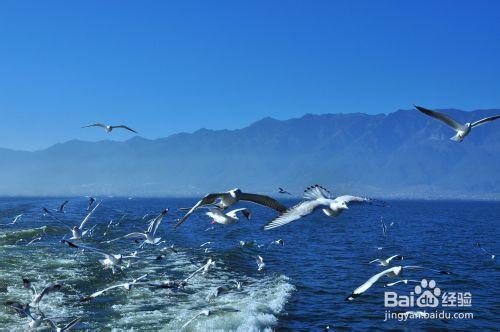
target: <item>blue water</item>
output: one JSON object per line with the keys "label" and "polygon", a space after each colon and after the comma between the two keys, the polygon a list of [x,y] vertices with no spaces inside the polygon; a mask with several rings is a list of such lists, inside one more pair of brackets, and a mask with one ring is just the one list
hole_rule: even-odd
{"label": "blue water", "polygon": [[[41,306],[47,316],[83,316],[80,328],[154,329],[179,330],[182,325],[204,308],[232,308],[240,311],[196,318],[186,330],[220,329],[225,330],[320,330],[329,325],[332,330],[415,329],[497,330],[500,326],[499,273],[498,263],[473,245],[479,240],[490,253],[499,253],[499,236],[500,202],[432,201],[390,201],[388,207],[372,206],[354,206],[337,218],[329,218],[319,213],[271,231],[263,231],[262,226],[275,215],[274,211],[249,204],[253,214],[252,220],[226,226],[212,224],[201,210],[175,231],[172,224],[183,214],[176,208],[191,206],[197,199],[105,198],[88,225],[97,224],[93,237],[85,241],[88,245],[111,251],[134,251],[138,244],[128,240],[105,244],[100,242],[145,227],[144,213],[158,214],[165,207],[171,208],[159,231],[168,246],[173,243],[180,252],[176,254],[170,253],[161,261],[135,265],[114,275],[101,269],[96,255],[71,249],[58,242],[68,231],[42,215],[42,206],[54,209],[62,202],[62,198],[2,198],[0,202],[0,224],[9,223],[16,214],[25,213],[16,225],[0,226],[0,300],[28,300],[30,296],[20,281],[20,275],[29,275],[41,288],[45,283],[59,281],[66,285],[64,292],[49,294]],[[450,312],[473,312],[474,319],[384,321],[384,282],[375,285],[362,296],[351,302],[344,301],[348,295],[371,276],[381,271],[381,267],[367,264],[371,259],[388,257],[394,254],[404,255],[403,265],[418,265],[450,271],[454,275],[442,275],[427,271],[410,271],[404,276],[413,279],[433,279],[443,291],[468,292],[472,293],[472,307],[457,309],[449,308]],[[77,299],[102,288],[148,273],[151,280],[160,280],[165,277],[182,278],[204,263],[211,256],[217,265],[204,276],[197,276],[184,291],[156,290],[137,288],[127,292],[119,290],[90,303],[81,303]],[[85,214],[86,199],[72,198],[62,219],[77,225]],[[0,306],[0,323],[2,328],[23,328],[29,320],[18,317],[5,307]],[[232,279],[245,282],[243,289],[212,299],[206,298],[215,287],[233,282]],[[413,290],[415,286],[402,284],[389,289],[406,295]],[[110,219],[122,221],[104,238],[104,230]],[[266,261],[266,269],[259,273],[254,259],[259,254]],[[139,255],[157,255],[163,246],[151,246]],[[383,236],[380,218],[388,225],[394,223]],[[253,246],[240,247],[240,240],[255,241]],[[41,233],[43,238],[26,247],[27,242]],[[270,244],[277,239],[284,239],[284,246]],[[293,205],[296,201],[284,201],[285,205]],[[209,241],[210,245],[201,248],[200,245]],[[385,282],[396,281],[384,277]]]}

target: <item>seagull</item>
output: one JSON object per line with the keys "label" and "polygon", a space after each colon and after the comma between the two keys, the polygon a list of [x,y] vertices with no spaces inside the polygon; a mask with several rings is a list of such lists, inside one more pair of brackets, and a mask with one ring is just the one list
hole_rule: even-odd
{"label": "seagull", "polygon": [[213,219],[212,224],[218,223],[224,225],[236,223],[239,219],[237,215],[240,212],[249,221],[251,217],[251,211],[246,208],[241,208],[230,211],[228,213],[224,213],[221,209],[217,208],[210,208],[206,215]]}
{"label": "seagull", "polygon": [[145,278],[149,275],[145,274],[133,280],[132,281],[120,284],[114,285],[99,291],[92,293],[92,294],[81,299],[82,302],[90,301],[103,294],[111,290],[119,288],[123,288],[125,290],[129,291],[136,283]]}
{"label": "seagull", "polygon": [[123,125],[107,125],[99,123],[96,123],[88,125],[82,127],[82,128],[95,127],[100,127],[104,128],[107,133],[110,133],[113,129],[120,128],[125,129],[132,132],[136,133],[138,132],[134,130],[127,126]]}
{"label": "seagull", "polygon": [[351,301],[362,294],[366,291],[382,277],[384,276],[389,277],[402,277],[404,269],[405,270],[418,269],[422,269],[437,272],[441,274],[451,274],[451,272],[438,270],[419,266],[395,266],[378,273],[371,277],[364,283],[353,291],[353,293],[345,299]]}
{"label": "seagull", "polygon": [[224,193],[212,193],[207,195],[188,211],[179,221],[174,227],[178,227],[197,209],[202,206],[209,205],[215,205],[224,210],[228,207],[233,205],[240,201],[248,201],[271,208],[279,212],[285,212],[287,208],[274,199],[268,196],[248,193],[244,193],[238,188],[236,188]]}
{"label": "seagull", "polygon": [[219,308],[217,309],[205,309],[201,311],[184,324],[181,328],[181,330],[185,329],[190,323],[196,319],[201,316],[207,316],[215,314],[219,314],[231,312],[239,312],[239,310],[232,308]]}
{"label": "seagull", "polygon": [[278,193],[281,194],[285,194],[292,195],[291,193],[287,191],[280,187],[278,187]]}
{"label": "seagull", "polygon": [[264,226],[264,229],[267,230],[282,226],[310,214],[321,207],[324,214],[331,217],[337,216],[345,210],[349,209],[347,204],[363,203],[372,201],[370,199],[348,195],[340,196],[334,199],[332,197],[329,191],[319,185],[315,185],[307,188],[304,192],[304,198],[305,200],[291,208]]}
{"label": "seagull", "polygon": [[284,246],[284,240],[280,239],[273,241],[272,244],[276,244],[279,245]]}
{"label": "seagull", "polygon": [[214,266],[215,264],[210,257],[207,262],[202,266],[189,275],[187,278],[180,280],[167,280],[156,282],[151,282],[139,283],[147,286],[157,288],[180,289],[184,288],[188,283],[189,280],[195,276],[200,273],[205,274],[209,268]]}
{"label": "seagull", "polygon": [[383,221],[382,217],[380,220],[382,229],[383,236],[386,236],[388,227],[387,226]]}
{"label": "seagull", "polygon": [[369,264],[371,264],[375,262],[378,262],[380,266],[388,266],[393,259],[399,260],[403,260],[403,256],[401,255],[394,255],[386,259],[380,259],[378,258],[369,262]]}
{"label": "seagull", "polygon": [[47,322],[52,329],[54,331],[59,332],[63,332],[71,330],[73,327],[81,321],[82,317],[76,317],[64,326],[63,327],[59,327],[54,323],[52,319],[46,319]]}
{"label": "seagull", "polygon": [[116,267],[124,268],[123,264],[125,259],[136,259],[140,258],[134,254],[125,256],[121,254],[110,254],[95,248],[90,247],[82,245],[78,245],[72,242],[63,239],[61,242],[66,243],[69,247],[74,248],[82,249],[97,253],[105,257],[100,262],[104,267],[106,269],[111,268],[113,275],[116,271]]}
{"label": "seagull", "polygon": [[19,316],[23,318],[28,316],[28,314],[31,314],[31,307],[29,303],[23,304],[19,302],[11,301],[7,301],[3,304],[6,306],[10,308],[15,310]]}
{"label": "seagull", "polygon": [[385,284],[384,287],[391,287],[400,283],[404,283],[405,285],[411,282],[415,283],[419,283],[422,281],[416,280],[407,279],[403,279],[395,282]]}
{"label": "seagull", "polygon": [[257,255],[256,261],[258,268],[259,273],[261,271],[265,268],[266,265],[262,257],[259,255],[258,257]]}
{"label": "seagull", "polygon": [[13,225],[17,223],[22,217],[25,214],[20,214],[16,216],[15,216],[13,220],[9,223],[5,224],[2,225],[4,226],[9,225]]}
{"label": "seagull", "polygon": [[495,255],[493,254],[492,254],[483,248],[479,242],[478,243],[477,241],[476,246],[479,248],[484,252],[492,257],[491,258],[491,259],[495,259]]}
{"label": "seagull", "polygon": [[161,213],[150,222],[148,229],[144,232],[133,232],[118,238],[104,242],[109,243],[115,241],[122,238],[127,238],[142,237],[145,239],[140,246],[141,248],[145,244],[153,244],[155,245],[160,243],[161,237],[154,237],[161,222],[167,213],[168,213],[169,209],[164,209]]}
{"label": "seagull", "polygon": [[88,198],[88,202],[87,211],[91,211],[90,210],[93,204],[96,200],[94,197],[89,196]]}
{"label": "seagull", "polygon": [[101,202],[97,203],[94,208],[88,213],[79,226],[75,226],[71,227],[53,215],[48,209],[44,208],[43,207],[44,212],[48,215],[53,219],[61,223],[66,227],[72,232],[72,237],[69,239],[74,240],[78,240],[85,236],[89,231],[91,229],[88,229],[84,231],[83,228],[94,212],[100,204]]}
{"label": "seagull", "polygon": [[65,200],[60,206],[58,209],[58,212],[64,213],[65,212],[64,209],[67,203],[68,205],[69,201],[67,200]]}
{"label": "seagull", "polygon": [[489,117],[470,123],[469,122],[464,125],[459,123],[450,117],[442,113],[434,111],[421,107],[415,105],[415,108],[421,112],[429,116],[441,121],[452,128],[456,131],[456,135],[449,139],[459,142],[462,142],[466,136],[468,136],[473,128],[481,125],[487,122],[493,121],[500,118],[500,115],[493,116]]}
{"label": "seagull", "polygon": [[27,277],[23,277],[22,279],[23,283],[23,287],[30,290],[33,294],[33,296],[32,300],[29,305],[31,307],[38,307],[39,304],[43,297],[48,294],[53,292],[60,291],[63,285],[59,284],[52,284],[48,286],[45,287],[42,291],[43,292],[38,293],[36,289],[32,284],[31,280]]}

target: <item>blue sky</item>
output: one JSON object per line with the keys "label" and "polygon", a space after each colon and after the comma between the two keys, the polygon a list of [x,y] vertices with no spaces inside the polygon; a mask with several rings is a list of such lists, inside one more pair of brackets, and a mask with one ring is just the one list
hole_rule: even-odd
{"label": "blue sky", "polygon": [[[284,119],[310,113],[360,112],[372,113],[391,112],[418,103],[433,108],[455,107],[468,110],[480,108],[500,108],[500,1],[176,1],[1,1],[0,3],[0,147],[34,150],[74,138],[96,140],[108,137],[98,129],[79,129],[83,125],[97,121],[128,124],[147,138],[163,137],[181,131],[193,131],[202,127],[218,129],[242,127],[265,116]],[[113,133],[113,139],[126,139],[129,134]]]}

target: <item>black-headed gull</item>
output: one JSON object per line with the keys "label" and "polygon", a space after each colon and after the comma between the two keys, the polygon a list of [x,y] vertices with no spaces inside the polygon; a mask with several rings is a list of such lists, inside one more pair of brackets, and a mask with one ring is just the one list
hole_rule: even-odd
{"label": "black-headed gull", "polygon": [[259,272],[263,270],[264,269],[266,265],[262,257],[260,255],[256,257],[256,261],[258,269]]}
{"label": "black-headed gull", "polygon": [[64,212],[65,207],[69,202],[70,201],[66,200],[59,206],[58,211],[59,212],[64,213],[65,211]]}
{"label": "black-headed gull", "polygon": [[179,221],[175,226],[176,227],[180,226],[195,210],[202,206],[209,205],[214,205],[224,210],[228,207],[233,205],[240,201],[247,201],[271,208],[279,212],[285,212],[287,208],[274,199],[268,196],[256,194],[243,193],[240,189],[236,188],[224,193],[212,193],[207,195],[193,206]]}
{"label": "black-headed gull", "polygon": [[264,226],[264,229],[267,230],[282,226],[291,222],[299,219],[309,214],[322,207],[322,210],[325,215],[332,217],[338,216],[343,211],[349,209],[347,204],[364,203],[371,202],[371,200],[367,198],[359,197],[348,195],[340,196],[334,199],[332,197],[329,191],[319,185],[315,185],[308,188],[304,191],[304,198],[305,200],[291,208]]}
{"label": "black-headed gull", "polygon": [[74,240],[78,240],[85,236],[89,231],[90,229],[85,230],[83,229],[85,225],[90,218],[101,202],[99,202],[86,216],[80,224],[79,226],[75,226],[71,227],[61,220],[52,214],[48,209],[44,208],[43,209],[45,213],[53,219],[59,222],[69,229],[72,233],[72,237],[69,239]]}
{"label": "black-headed gull", "polygon": [[292,195],[291,193],[287,191],[280,187],[278,187],[278,192],[279,194],[283,194]]}
{"label": "black-headed gull", "polygon": [[239,312],[239,310],[232,308],[219,308],[215,309],[205,309],[201,311],[184,324],[181,328],[181,330],[185,329],[188,325],[196,319],[201,316],[208,316],[216,314],[230,313]]}
{"label": "black-headed gull", "polygon": [[82,302],[90,301],[101,295],[114,289],[121,288],[128,291],[137,283],[148,276],[148,274],[145,274],[141,276],[132,280],[132,281],[114,285],[93,293],[92,294],[81,299]]}
{"label": "black-headed gull", "polygon": [[95,123],[93,124],[87,125],[82,127],[82,128],[95,127],[100,127],[104,129],[107,133],[111,133],[113,129],[119,129],[119,128],[127,130],[132,132],[136,133],[138,132],[134,130],[127,126],[123,125],[107,125],[100,123]]}
{"label": "black-headed gull", "polygon": [[46,320],[48,324],[52,329],[53,331],[58,332],[63,332],[71,330],[71,329],[81,321],[82,317],[77,317],[75,318],[62,327],[57,326],[52,319],[46,319]]}
{"label": "black-headed gull", "polygon": [[430,110],[419,106],[415,106],[416,109],[423,113],[440,121],[441,121],[456,131],[456,135],[450,139],[458,142],[462,142],[465,137],[469,135],[472,129],[483,124],[500,118],[500,115],[493,116],[489,117],[470,123],[466,123],[463,125],[459,123],[447,115],[439,112]]}
{"label": "black-headed gull", "polygon": [[62,287],[62,285],[57,283],[47,286],[41,291],[43,292],[38,293],[36,289],[33,285],[30,279],[26,277],[22,278],[23,283],[23,287],[30,290],[32,292],[33,296],[32,301],[28,304],[32,307],[38,307],[38,306],[40,302],[43,298],[46,295],[53,292],[60,291]]}
{"label": "black-headed gull", "polygon": [[491,259],[495,259],[495,255],[493,254],[492,254],[482,247],[480,243],[478,242],[477,241],[476,246],[479,248],[485,253],[491,256]]}

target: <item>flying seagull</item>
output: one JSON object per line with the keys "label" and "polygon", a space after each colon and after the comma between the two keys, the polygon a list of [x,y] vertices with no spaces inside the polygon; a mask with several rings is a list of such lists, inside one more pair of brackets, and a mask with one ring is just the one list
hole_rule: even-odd
{"label": "flying seagull", "polygon": [[48,294],[53,292],[60,291],[63,285],[59,284],[52,284],[48,286],[45,287],[42,291],[43,292],[38,293],[36,289],[32,284],[31,280],[26,277],[22,277],[23,283],[23,287],[30,290],[33,294],[33,296],[32,300],[29,305],[31,307],[38,307],[39,304],[43,297]]}
{"label": "flying seagull", "polygon": [[251,217],[251,211],[246,208],[241,208],[230,211],[228,213],[224,213],[221,209],[217,208],[210,208],[206,215],[213,219],[212,224],[217,223],[226,225],[235,223],[239,220],[238,213],[241,213],[248,221]]}
{"label": "flying seagull", "polygon": [[266,265],[262,257],[260,255],[256,257],[256,261],[258,268],[259,273],[261,271],[265,268]]}
{"label": "flying seagull", "polygon": [[24,214],[20,214],[16,216],[15,216],[13,220],[9,223],[5,224],[2,224],[2,226],[10,225],[14,225],[15,224],[21,219]]}
{"label": "flying seagull", "polygon": [[450,139],[458,142],[462,142],[464,138],[470,134],[472,128],[476,127],[488,122],[493,121],[500,118],[500,115],[493,116],[489,117],[470,123],[466,123],[463,125],[459,123],[447,115],[436,111],[434,111],[415,105],[415,108],[421,112],[440,121],[441,121],[456,131],[456,135],[450,138]]}
{"label": "flying seagull", "polygon": [[106,241],[104,242],[109,243],[115,241],[122,238],[127,238],[142,237],[145,239],[140,246],[141,248],[145,244],[157,244],[161,241],[161,237],[155,237],[158,228],[165,215],[168,213],[169,209],[164,209],[161,213],[150,222],[148,229],[144,232],[133,232],[113,240]]}
{"label": "flying seagull", "polygon": [[477,241],[476,246],[479,248],[484,252],[492,257],[491,258],[491,259],[495,259],[495,255],[493,254],[492,254],[482,247],[480,243],[478,242]]}
{"label": "flying seagull", "polygon": [[305,200],[291,208],[264,226],[264,229],[267,230],[282,226],[310,214],[321,207],[324,214],[331,217],[337,216],[343,211],[349,209],[347,204],[354,204],[370,202],[371,200],[367,198],[359,197],[348,195],[340,196],[334,199],[332,197],[329,191],[319,185],[315,185],[307,188],[304,192],[304,198]]}
{"label": "flying seagull", "polygon": [[71,330],[73,327],[81,321],[82,317],[76,317],[64,326],[63,327],[59,327],[54,323],[52,319],[46,319],[47,322],[54,332],[63,332]]}
{"label": "flying seagull", "polygon": [[435,269],[418,266],[395,266],[378,273],[371,277],[364,283],[360,286],[354,290],[352,294],[345,299],[351,301],[355,298],[361,295],[366,291],[382,277],[384,276],[389,277],[401,277],[404,270],[419,269],[428,270],[440,273],[441,274],[451,274],[450,272],[446,271],[435,270]]}
{"label": "flying seagull", "polygon": [[249,201],[264,206],[266,206],[282,213],[286,211],[286,207],[274,199],[268,196],[248,193],[243,193],[240,189],[236,188],[224,193],[212,193],[207,195],[188,211],[179,221],[175,226],[176,227],[180,226],[195,210],[202,206],[209,205],[214,205],[224,210],[228,207],[233,205],[240,201]]}
{"label": "flying seagull", "polygon": [[53,219],[59,222],[69,229],[72,233],[72,237],[69,239],[73,240],[77,240],[80,239],[86,235],[89,231],[91,229],[83,230],[83,228],[86,223],[90,218],[101,202],[99,202],[86,216],[80,224],[79,226],[75,226],[71,227],[61,220],[52,214],[48,209],[44,208],[43,207],[44,212],[48,215]]}
{"label": "flying seagull", "polygon": [[185,329],[188,325],[196,319],[201,316],[208,316],[216,314],[221,314],[231,312],[239,312],[239,310],[232,308],[219,308],[217,309],[205,309],[201,311],[184,324],[181,328],[181,330]]}
{"label": "flying seagull", "polygon": [[99,127],[104,128],[107,133],[109,133],[114,129],[120,128],[125,129],[132,132],[136,133],[138,132],[134,130],[127,126],[123,125],[107,125],[99,123],[96,123],[88,125],[82,127],[82,128],[95,127]]}
{"label": "flying seagull", "polygon": [[67,203],[68,205],[69,201],[67,200],[65,200],[60,206],[58,209],[58,212],[64,213],[65,212],[64,209]]}
{"label": "flying seagull", "polygon": [[106,269],[111,268],[113,275],[116,271],[116,267],[124,268],[123,264],[125,259],[138,259],[137,255],[130,255],[126,256],[121,254],[110,254],[98,249],[82,245],[78,245],[72,242],[63,239],[61,242],[66,243],[69,247],[74,248],[87,250],[104,256],[104,259],[99,261],[104,267]]}
{"label": "flying seagull", "polygon": [[287,191],[280,187],[278,187],[278,193],[283,194],[293,195],[291,193]]}
{"label": "flying seagull", "polygon": [[122,288],[127,291],[131,289],[136,283],[145,278],[149,275],[145,274],[133,280],[132,281],[120,284],[114,285],[99,291],[92,293],[92,294],[81,299],[82,302],[90,301],[103,294],[111,290],[119,288]]}
{"label": "flying seagull", "polygon": [[401,255],[394,255],[386,259],[380,259],[378,258],[373,260],[368,263],[371,264],[375,262],[378,262],[380,266],[388,266],[392,260],[403,260],[403,256]]}

